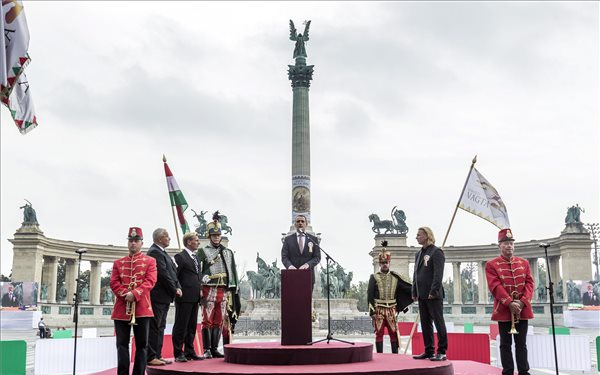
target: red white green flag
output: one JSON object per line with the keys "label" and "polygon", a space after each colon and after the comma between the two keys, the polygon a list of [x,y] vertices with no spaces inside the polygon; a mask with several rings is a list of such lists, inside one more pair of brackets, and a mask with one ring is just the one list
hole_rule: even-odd
{"label": "red white green flag", "polygon": [[30,60],[28,52],[29,42],[29,32],[22,2],[15,0],[3,0],[0,21],[0,29],[3,34],[0,38],[0,102],[7,106],[20,132],[25,134],[37,126],[37,121],[28,81],[24,71]]}
{"label": "red white green flag", "polygon": [[183,234],[190,232],[189,227],[183,213],[189,207],[168,165],[165,160],[164,165],[165,173],[168,187],[171,204],[176,209],[177,215]]}

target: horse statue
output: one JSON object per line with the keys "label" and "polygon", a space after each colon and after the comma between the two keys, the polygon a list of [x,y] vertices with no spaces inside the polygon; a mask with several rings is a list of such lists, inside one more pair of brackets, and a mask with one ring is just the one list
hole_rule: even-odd
{"label": "horse statue", "polygon": [[340,291],[341,297],[345,298],[350,290],[351,288],[351,282],[353,278],[353,273],[351,270],[349,273],[344,275],[343,279],[340,280]]}
{"label": "horse statue", "polygon": [[251,270],[246,272],[248,279],[250,283],[252,294],[252,299],[258,299],[262,297],[264,288],[265,281],[265,277],[256,272]]}
{"label": "horse statue", "polygon": [[232,234],[232,229],[228,224],[228,220],[227,216],[223,215],[221,215],[220,218],[221,228],[225,235],[226,234]]}
{"label": "horse statue", "polygon": [[327,298],[327,277],[329,277],[329,294],[330,298],[339,298],[339,286],[338,279],[335,273],[333,266],[329,266],[327,269],[321,268],[321,283],[323,296]]}
{"label": "horse statue", "polygon": [[207,226],[207,222],[204,216],[208,211],[202,211],[201,209],[201,213],[198,215],[194,209],[190,210],[194,213],[193,217],[197,218],[199,222],[196,227],[196,232],[200,237],[204,237],[206,236]]}
{"label": "horse statue", "polygon": [[407,233],[409,229],[406,224],[406,216],[403,210],[398,210],[396,205],[392,210],[391,214],[392,216],[392,222],[396,221],[395,222],[394,225],[394,229],[396,230],[398,234],[405,234]]}
{"label": "horse statue", "polygon": [[394,229],[394,225],[392,221],[390,220],[380,220],[378,215],[376,214],[370,214],[369,217],[370,222],[373,222],[373,226],[372,229],[374,233],[381,234],[379,229],[385,229],[385,230],[384,234],[391,233],[393,233]]}

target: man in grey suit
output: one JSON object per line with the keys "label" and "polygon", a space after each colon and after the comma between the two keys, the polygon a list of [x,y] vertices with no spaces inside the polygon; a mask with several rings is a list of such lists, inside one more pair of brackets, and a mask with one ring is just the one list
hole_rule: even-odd
{"label": "man in grey suit", "polygon": [[311,273],[312,287],[314,288],[315,275],[314,274],[314,267],[320,263],[321,257],[320,247],[318,245],[318,241],[316,237],[304,231],[308,225],[306,217],[302,215],[298,215],[295,219],[295,224],[296,232],[285,237],[281,253],[282,262],[286,269],[310,269]]}
{"label": "man in grey suit", "polygon": [[167,316],[170,305],[176,295],[181,297],[182,293],[181,286],[177,278],[176,267],[172,259],[165,250],[170,245],[170,238],[166,229],[162,228],[157,228],[153,233],[153,245],[148,249],[147,255],[155,258],[157,267],[157,281],[150,293],[152,308],[154,313],[154,317],[150,322],[147,364],[150,366],[159,366],[172,363],[172,362],[163,358],[161,353],[162,351]]}

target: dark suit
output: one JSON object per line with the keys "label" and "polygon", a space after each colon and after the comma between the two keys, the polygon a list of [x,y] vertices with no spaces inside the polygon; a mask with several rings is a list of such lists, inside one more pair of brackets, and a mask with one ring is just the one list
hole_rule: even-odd
{"label": "dark suit", "polygon": [[592,294],[591,298],[588,291],[587,291],[582,294],[582,304],[588,306],[599,306],[600,302],[598,298],[594,292],[592,290]]}
{"label": "dark suit", "polygon": [[[185,249],[174,256],[177,267],[177,277],[182,289],[182,297],[175,297],[175,304],[176,310],[172,336],[174,356],[176,358],[182,354],[186,356],[192,356],[196,355],[193,344],[195,337],[199,306],[201,295],[201,274],[196,268],[193,259]],[[182,347],[185,343],[185,348]]]}
{"label": "dark suit", "polygon": [[9,296],[9,293],[5,293],[2,298],[2,307],[17,307],[19,306],[19,302],[17,301],[17,297],[13,292],[12,296],[13,297]]}
{"label": "dark suit", "polygon": [[[312,284],[314,288],[315,277],[314,272],[314,267],[320,263],[321,257],[320,246],[319,248],[317,238],[311,234],[305,233],[304,245],[302,253],[300,250],[296,232],[295,232],[285,237],[281,252],[281,260],[286,269],[292,265],[297,268],[299,268],[304,264],[308,264],[311,271]],[[311,253],[309,243],[313,244]]]}
{"label": "dark suit", "polygon": [[157,270],[157,281],[154,287],[150,292],[152,308],[154,313],[154,318],[150,322],[147,362],[157,358],[162,358],[162,349],[167,316],[170,304],[173,300],[176,294],[176,289],[181,287],[177,277],[177,270],[175,265],[170,257],[165,250],[161,249],[157,244],[153,244],[148,250],[147,255],[152,257],[156,260]]}
{"label": "dark suit", "polygon": [[[443,315],[443,302],[444,292],[442,283],[445,261],[445,256],[442,250],[433,245],[430,245],[418,251],[415,257],[415,268],[412,289],[412,296],[418,298],[422,330],[426,353],[433,354],[434,352],[433,321],[437,330],[438,338],[438,354],[445,354],[448,346],[446,327]],[[429,299],[430,294],[433,298]]]}

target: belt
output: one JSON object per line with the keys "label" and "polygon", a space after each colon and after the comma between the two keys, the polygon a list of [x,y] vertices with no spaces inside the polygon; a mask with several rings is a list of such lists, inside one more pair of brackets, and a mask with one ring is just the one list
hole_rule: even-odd
{"label": "belt", "polygon": [[375,299],[375,305],[378,306],[387,307],[391,307],[396,306],[396,300],[387,300]]}

